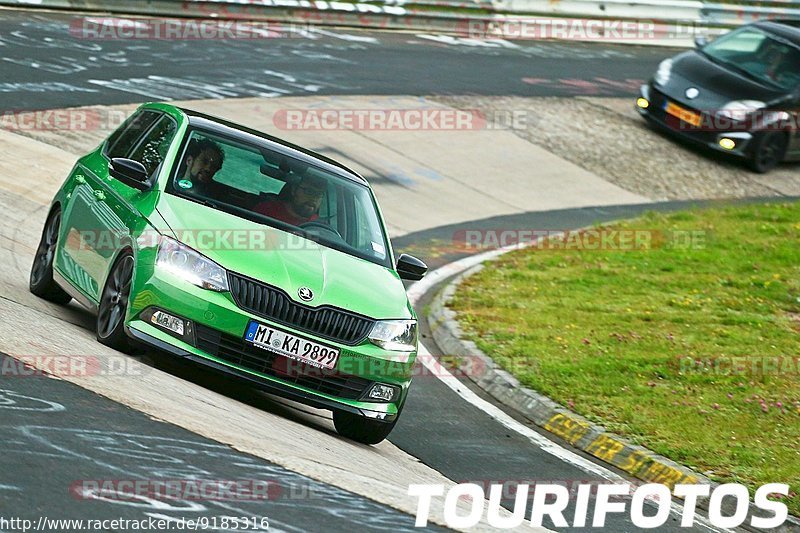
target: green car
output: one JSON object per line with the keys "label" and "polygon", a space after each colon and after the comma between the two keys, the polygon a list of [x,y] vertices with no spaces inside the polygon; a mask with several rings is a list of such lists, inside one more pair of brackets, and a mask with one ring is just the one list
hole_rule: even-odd
{"label": "green car", "polygon": [[422,261],[404,254],[395,259],[374,194],[364,178],[333,160],[263,133],[196,112],[164,104],[144,104],[93,152],[79,159],[53,200],[31,270],[30,289],[37,296],[62,304],[74,299],[97,314],[96,331],[99,342],[123,351],[143,345],[210,367],[281,396],[333,412],[334,425],[341,435],[369,445],[382,441],[395,426],[407,396],[418,347],[416,316],[408,300],[402,280],[420,280],[428,269]]}

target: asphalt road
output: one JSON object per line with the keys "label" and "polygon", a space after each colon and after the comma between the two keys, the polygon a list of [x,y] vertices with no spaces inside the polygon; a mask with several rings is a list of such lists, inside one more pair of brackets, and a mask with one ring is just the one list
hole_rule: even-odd
{"label": "asphalt road", "polygon": [[[4,76],[0,84],[0,109],[11,110],[175,99],[316,94],[464,94],[573,95],[576,87],[599,94],[630,94],[638,80],[649,76],[660,59],[671,54],[669,50],[605,45],[526,43],[497,46],[476,46],[457,41],[442,42],[418,35],[329,31],[314,38],[232,42],[115,41],[93,42],[71,38],[67,32],[70,15],[0,12],[0,57]],[[274,529],[311,530],[323,520],[327,531],[353,527],[401,529],[411,518],[346,492],[316,482],[147,417],[73,385],[47,378],[0,380],[0,421],[4,434],[0,488],[4,502],[17,516],[102,517],[141,517],[153,513],[184,518],[190,510],[196,516],[267,516]],[[600,479],[543,452],[463,401],[433,377],[416,380],[406,410],[390,441],[455,481],[501,481],[596,482]],[[283,487],[312,487],[325,498],[226,503],[186,502],[187,509],[162,509],[150,502],[137,506],[108,501],[76,499],[67,488],[77,480],[154,477],[161,463],[178,465],[175,476],[196,468],[217,480],[263,473]],[[590,209],[520,215],[512,221],[515,227],[567,229],[652,209],[652,204],[638,207]],[[256,406],[265,401],[259,393],[243,392],[229,382],[152,355],[160,369]],[[398,239],[397,248],[452,234],[450,227]],[[610,515],[607,529],[620,532],[635,530],[625,515]],[[468,227],[497,227],[495,219],[470,222]],[[678,530],[674,514],[663,531]],[[626,85],[598,80],[629,80]],[[83,327],[91,327],[88,313]]]}
{"label": "asphalt road", "polygon": [[[42,516],[47,520],[130,520],[165,519],[176,524],[204,520],[209,524],[223,524],[223,520],[236,518],[252,530],[297,532],[314,531],[322,521],[328,531],[349,532],[354,526],[365,531],[414,531],[414,518],[338,488],[314,480],[162,422],[155,421],[137,411],[93,394],[75,385],[40,375],[16,376],[0,374],[0,430],[3,436],[0,448],[0,497],[2,501],[0,516],[38,523]],[[124,482],[151,480],[185,480],[175,499],[143,496],[140,489],[134,497]],[[68,527],[50,521],[41,531],[79,530],[75,523]],[[224,493],[225,483],[235,481],[242,490]],[[7,368],[17,363],[0,353],[0,366]],[[231,526],[208,530],[236,529]]]}
{"label": "asphalt road", "polygon": [[69,33],[81,19],[76,15],[0,10],[0,110],[25,110],[97,104],[128,103],[161,100],[321,94],[408,95],[465,94],[543,96],[584,94],[607,95],[632,95],[642,80],[651,76],[660,60],[675,53],[671,50],[654,47],[526,41],[481,44],[473,40],[406,33],[382,33],[332,29],[312,31],[292,38],[247,40],[185,40],[85,39]]}

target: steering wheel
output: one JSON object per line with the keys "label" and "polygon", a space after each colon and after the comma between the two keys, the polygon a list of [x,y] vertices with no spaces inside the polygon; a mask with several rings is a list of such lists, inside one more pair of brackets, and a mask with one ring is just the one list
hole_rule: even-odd
{"label": "steering wheel", "polygon": [[336,229],[329,225],[325,223],[317,221],[310,221],[299,225],[298,227],[304,230],[308,230],[310,229],[309,233],[316,234],[320,233],[313,231],[314,229],[333,234],[338,240],[345,241],[341,235]]}

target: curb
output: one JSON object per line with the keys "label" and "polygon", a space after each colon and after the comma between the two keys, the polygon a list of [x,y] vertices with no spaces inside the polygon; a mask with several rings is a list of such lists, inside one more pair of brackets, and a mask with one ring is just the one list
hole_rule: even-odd
{"label": "curb", "polygon": [[[469,354],[468,358],[462,360],[458,369],[482,390],[501,403],[512,408],[538,426],[592,456],[620,469],[644,483],[657,483],[667,485],[672,492],[676,484],[709,484],[712,488],[720,485],[705,476],[641,446],[634,444],[558,404],[551,399],[533,390],[522,386],[516,378],[501,368],[473,342],[462,338],[462,331],[456,320],[456,313],[447,307],[460,283],[485,267],[482,263],[469,268],[447,282],[446,286],[433,298],[427,318],[433,338],[443,353],[456,356]],[[800,526],[800,520],[790,515],[783,525],[769,532],[796,532]],[[479,359],[482,371],[479,376],[474,372],[475,358]],[[750,513],[760,517],[764,512],[750,504]],[[698,504],[706,504],[709,498],[698,498]],[[497,259],[498,254],[487,260]]]}

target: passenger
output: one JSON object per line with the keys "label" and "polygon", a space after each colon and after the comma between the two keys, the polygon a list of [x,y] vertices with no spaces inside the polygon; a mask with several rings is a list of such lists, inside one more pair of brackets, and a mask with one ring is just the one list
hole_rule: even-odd
{"label": "passenger", "polygon": [[258,204],[252,209],[256,212],[296,226],[319,219],[318,213],[327,185],[326,179],[313,176],[306,175],[298,183],[286,183],[277,197]]}

